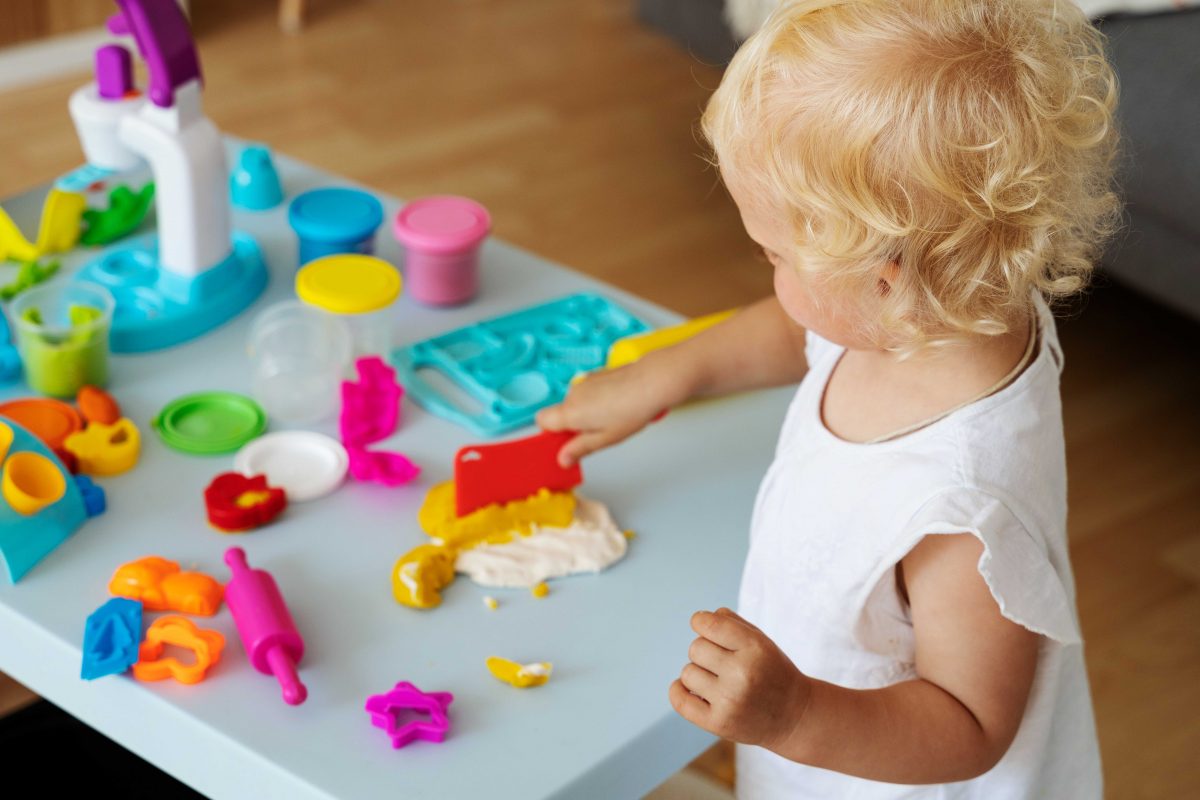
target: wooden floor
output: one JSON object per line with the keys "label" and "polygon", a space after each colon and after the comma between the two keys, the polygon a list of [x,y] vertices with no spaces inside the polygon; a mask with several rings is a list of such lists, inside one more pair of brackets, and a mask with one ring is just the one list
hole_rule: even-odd
{"label": "wooden floor", "polygon": [[[770,291],[769,273],[752,259],[734,209],[699,156],[693,124],[720,71],[695,62],[675,46],[632,21],[631,0],[350,0],[317,2],[306,32],[287,38],[274,26],[275,3],[264,0],[195,2],[210,116],[228,133],[268,142],[279,150],[402,197],[447,191],[474,196],[492,209],[498,236],[685,313],[697,314],[746,302]],[[1111,798],[1179,798],[1200,793],[1200,354],[1200,329],[1117,287],[1102,285],[1061,329],[1067,356],[1064,396],[1070,477],[1071,542],[1109,792]],[[0,95],[0,197],[47,180],[81,162],[66,110],[67,95],[83,78],[79,77]],[[727,782],[733,777],[729,749],[719,746],[697,761],[698,767]],[[0,680],[0,710],[15,693]]]}

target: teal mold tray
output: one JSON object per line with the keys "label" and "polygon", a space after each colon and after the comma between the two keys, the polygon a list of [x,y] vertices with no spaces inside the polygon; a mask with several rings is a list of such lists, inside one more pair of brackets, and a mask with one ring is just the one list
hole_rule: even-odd
{"label": "teal mold tray", "polygon": [[619,339],[647,331],[649,326],[608,299],[596,294],[581,293],[466,327],[394,350],[389,357],[409,395],[426,409],[485,437],[496,436],[532,423],[537,410],[562,401],[575,375],[603,367],[610,346]]}
{"label": "teal mold tray", "polygon": [[24,451],[36,452],[50,459],[63,472],[67,486],[65,496],[30,517],[19,514],[0,496],[0,558],[10,582],[16,583],[45,557],[75,532],[88,518],[83,497],[74,478],[58,458],[37,438],[8,418],[0,418],[0,422],[12,428],[14,439],[7,456]]}

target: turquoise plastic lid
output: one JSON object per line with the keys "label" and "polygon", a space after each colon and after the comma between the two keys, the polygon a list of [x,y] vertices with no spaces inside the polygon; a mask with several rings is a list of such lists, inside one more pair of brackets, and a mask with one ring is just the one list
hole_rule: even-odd
{"label": "turquoise plastic lid", "polygon": [[289,224],[302,239],[330,242],[355,241],[369,238],[383,222],[383,209],[381,203],[373,196],[365,192],[348,188],[325,188],[308,191],[295,197],[289,205],[288,214]]}

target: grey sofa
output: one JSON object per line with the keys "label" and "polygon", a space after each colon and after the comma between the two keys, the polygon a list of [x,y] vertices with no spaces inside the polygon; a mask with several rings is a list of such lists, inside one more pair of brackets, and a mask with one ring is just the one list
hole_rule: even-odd
{"label": "grey sofa", "polygon": [[[1099,23],[1109,40],[1111,57],[1120,80],[1122,93],[1119,115],[1124,145],[1119,178],[1126,203],[1126,224],[1104,256],[1104,267],[1116,280],[1200,321],[1200,10],[1155,15],[1111,17]],[[699,59],[714,64],[726,63],[738,46],[722,17],[723,0],[638,0],[638,15],[646,23],[672,37]]]}

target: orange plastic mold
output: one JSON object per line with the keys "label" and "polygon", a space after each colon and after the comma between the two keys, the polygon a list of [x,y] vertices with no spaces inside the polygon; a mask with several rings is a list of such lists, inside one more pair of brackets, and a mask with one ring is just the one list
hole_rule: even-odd
{"label": "orange plastic mold", "polygon": [[12,419],[41,441],[63,460],[68,469],[74,471],[74,456],[65,450],[64,445],[66,438],[83,429],[83,419],[73,407],[61,401],[45,398],[23,398],[0,403],[0,415]]}
{"label": "orange plastic mold", "polygon": [[76,398],[76,405],[83,418],[89,423],[98,423],[106,425],[113,425],[122,417],[119,406],[113,397],[103,390],[91,385],[85,385],[78,392]]}
{"label": "orange plastic mold", "polygon": [[[134,678],[143,681],[154,681],[172,678],[184,684],[196,684],[206,677],[208,669],[219,661],[224,645],[224,636],[217,631],[199,628],[187,618],[172,615],[159,618],[147,630],[146,637],[139,648],[139,659],[132,667]],[[166,645],[172,645],[190,650],[196,655],[194,663],[186,664],[171,656],[163,657],[162,653]]]}
{"label": "orange plastic mold", "polygon": [[201,616],[211,616],[217,613],[223,600],[224,590],[222,584],[204,573],[180,570],[178,563],[156,556],[149,556],[123,565],[117,569],[109,584],[111,594],[141,601],[147,611],[173,611]]}

